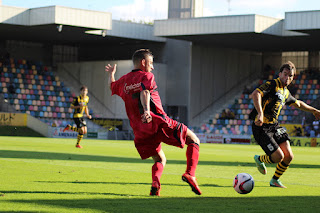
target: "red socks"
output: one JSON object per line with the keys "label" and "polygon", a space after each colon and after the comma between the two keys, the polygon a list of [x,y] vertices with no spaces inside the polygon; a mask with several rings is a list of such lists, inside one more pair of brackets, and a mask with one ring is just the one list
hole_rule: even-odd
{"label": "red socks", "polygon": [[187,166],[186,173],[191,175],[191,176],[195,177],[195,171],[198,163],[199,155],[199,148],[198,144],[192,143],[188,145],[186,153],[187,161]]}
{"label": "red socks", "polygon": [[152,167],[152,180],[153,182],[157,182],[159,185],[160,187],[160,180],[163,170],[163,164],[159,162],[156,162]]}
{"label": "red socks", "polygon": [[[198,163],[199,155],[199,148],[198,144],[192,143],[188,145],[186,153],[187,161],[187,166],[186,173],[194,177],[195,177],[195,171]],[[163,170],[163,166],[161,162],[156,162],[152,167],[152,180],[153,182],[157,182],[159,185],[160,187],[160,180]]]}

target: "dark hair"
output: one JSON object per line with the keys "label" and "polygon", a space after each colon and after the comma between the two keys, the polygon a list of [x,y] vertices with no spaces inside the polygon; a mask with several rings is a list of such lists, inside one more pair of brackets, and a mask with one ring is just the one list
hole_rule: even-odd
{"label": "dark hair", "polygon": [[132,60],[135,65],[139,63],[140,63],[141,60],[146,59],[147,56],[153,56],[152,52],[148,49],[138,49],[140,50],[136,50],[132,57]]}
{"label": "dark hair", "polygon": [[88,89],[87,86],[83,85],[80,89],[80,91],[85,90],[83,89]]}
{"label": "dark hair", "polygon": [[296,70],[295,65],[290,61],[288,61],[285,63],[280,67],[280,72],[279,70],[280,74],[284,69],[287,69],[291,71],[292,69],[294,72],[294,74],[296,74]]}

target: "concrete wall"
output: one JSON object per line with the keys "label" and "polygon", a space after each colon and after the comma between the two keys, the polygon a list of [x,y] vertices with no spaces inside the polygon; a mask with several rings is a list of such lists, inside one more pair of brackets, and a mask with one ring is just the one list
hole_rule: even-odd
{"label": "concrete wall", "polygon": [[166,104],[173,106],[187,106],[189,102],[189,86],[191,66],[191,44],[190,42],[168,39],[166,45],[164,49],[164,59],[167,66],[167,86],[166,90],[168,91],[166,97]]}
{"label": "concrete wall", "polygon": [[49,126],[38,119],[28,114],[26,114],[27,116],[27,127],[28,127],[41,134],[47,137],[49,137],[49,131],[50,127]]}
{"label": "concrete wall", "polygon": [[198,125],[209,119],[217,105],[222,105],[234,97],[234,95],[242,91],[246,84],[251,84],[253,80],[260,76],[262,71],[261,54],[259,53],[230,49],[208,47],[197,45],[192,45],[192,67],[190,81],[190,93],[189,116],[189,125]]}

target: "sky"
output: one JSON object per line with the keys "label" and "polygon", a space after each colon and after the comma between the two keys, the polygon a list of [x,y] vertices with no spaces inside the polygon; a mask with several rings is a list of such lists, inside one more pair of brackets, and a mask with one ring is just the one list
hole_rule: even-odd
{"label": "sky", "polygon": [[[55,5],[84,9],[108,12],[112,12],[112,19],[121,20],[143,21],[148,22],[160,19],[167,19],[168,0],[1,0],[3,5],[30,8],[41,7]],[[203,16],[216,16],[233,15],[256,14],[278,18],[284,18],[286,12],[313,10],[320,10],[320,0],[203,0],[204,2]]]}

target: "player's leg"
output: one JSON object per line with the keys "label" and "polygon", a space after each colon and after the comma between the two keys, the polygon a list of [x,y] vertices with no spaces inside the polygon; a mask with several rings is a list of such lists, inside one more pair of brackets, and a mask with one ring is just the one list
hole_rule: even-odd
{"label": "player's leg", "polygon": [[86,123],[83,118],[78,118],[76,123],[79,130],[79,132],[77,138],[77,142],[76,147],[79,148],[83,148],[80,144],[80,143],[83,138],[84,134],[88,133],[87,132],[87,128]]}
{"label": "player's leg", "polygon": [[188,183],[192,189],[192,191],[198,195],[201,195],[201,191],[196,180],[195,175],[196,168],[198,164],[199,156],[199,151],[200,141],[198,137],[189,129],[187,129],[186,139],[186,143],[188,147],[186,152],[187,164],[186,172],[182,175],[182,180]]}
{"label": "player's leg", "polygon": [[272,178],[270,182],[270,186],[285,188],[286,188],[280,181],[279,179],[288,168],[294,156],[290,145],[289,141],[285,141],[279,145],[281,147],[279,148],[281,151],[281,155],[275,156],[276,162],[278,163],[273,177]]}
{"label": "player's leg", "polygon": [[84,126],[80,129],[82,129],[82,132],[84,135],[87,134],[87,126]]}
{"label": "player's leg", "polygon": [[63,132],[65,132],[67,130],[71,130],[77,132],[81,131],[80,130],[79,126],[80,124],[80,119],[78,118],[73,118],[74,121],[76,125],[76,127],[72,126],[69,124],[67,124],[65,128],[64,127]]}
{"label": "player's leg", "polygon": [[64,133],[66,130],[71,130],[76,132],[80,132],[79,131],[78,127],[71,126],[69,123],[63,130]]}
{"label": "player's leg", "polygon": [[73,127],[69,124],[67,124],[65,128],[64,127],[63,132],[65,132],[67,130],[71,130],[71,127]]}
{"label": "player's leg", "polygon": [[154,164],[152,167],[152,185],[150,193],[150,195],[160,196],[160,192],[161,186],[160,179],[162,175],[164,167],[166,164],[166,158],[164,153],[162,149],[157,153],[157,155],[152,156],[154,163]]}
{"label": "player's leg", "polygon": [[274,133],[274,132],[270,131],[269,126],[256,126],[253,122],[252,128],[254,137],[258,144],[259,144],[266,154],[264,155],[255,155],[254,157],[255,163],[259,172],[264,175],[267,174],[267,169],[265,165],[266,164],[270,164],[275,163],[274,158],[273,156],[277,156],[282,153],[280,148],[279,150],[279,146],[273,137]]}
{"label": "player's leg", "polygon": [[84,133],[85,131],[85,127],[84,126],[80,128],[79,127],[79,132],[78,133],[76,147],[79,148],[83,148],[80,144],[80,143],[83,138]]}
{"label": "player's leg", "polygon": [[192,176],[195,176],[195,173],[199,158],[199,151],[200,141],[198,137],[189,129],[187,129],[186,141],[187,149],[186,153],[187,163],[186,173]]}

